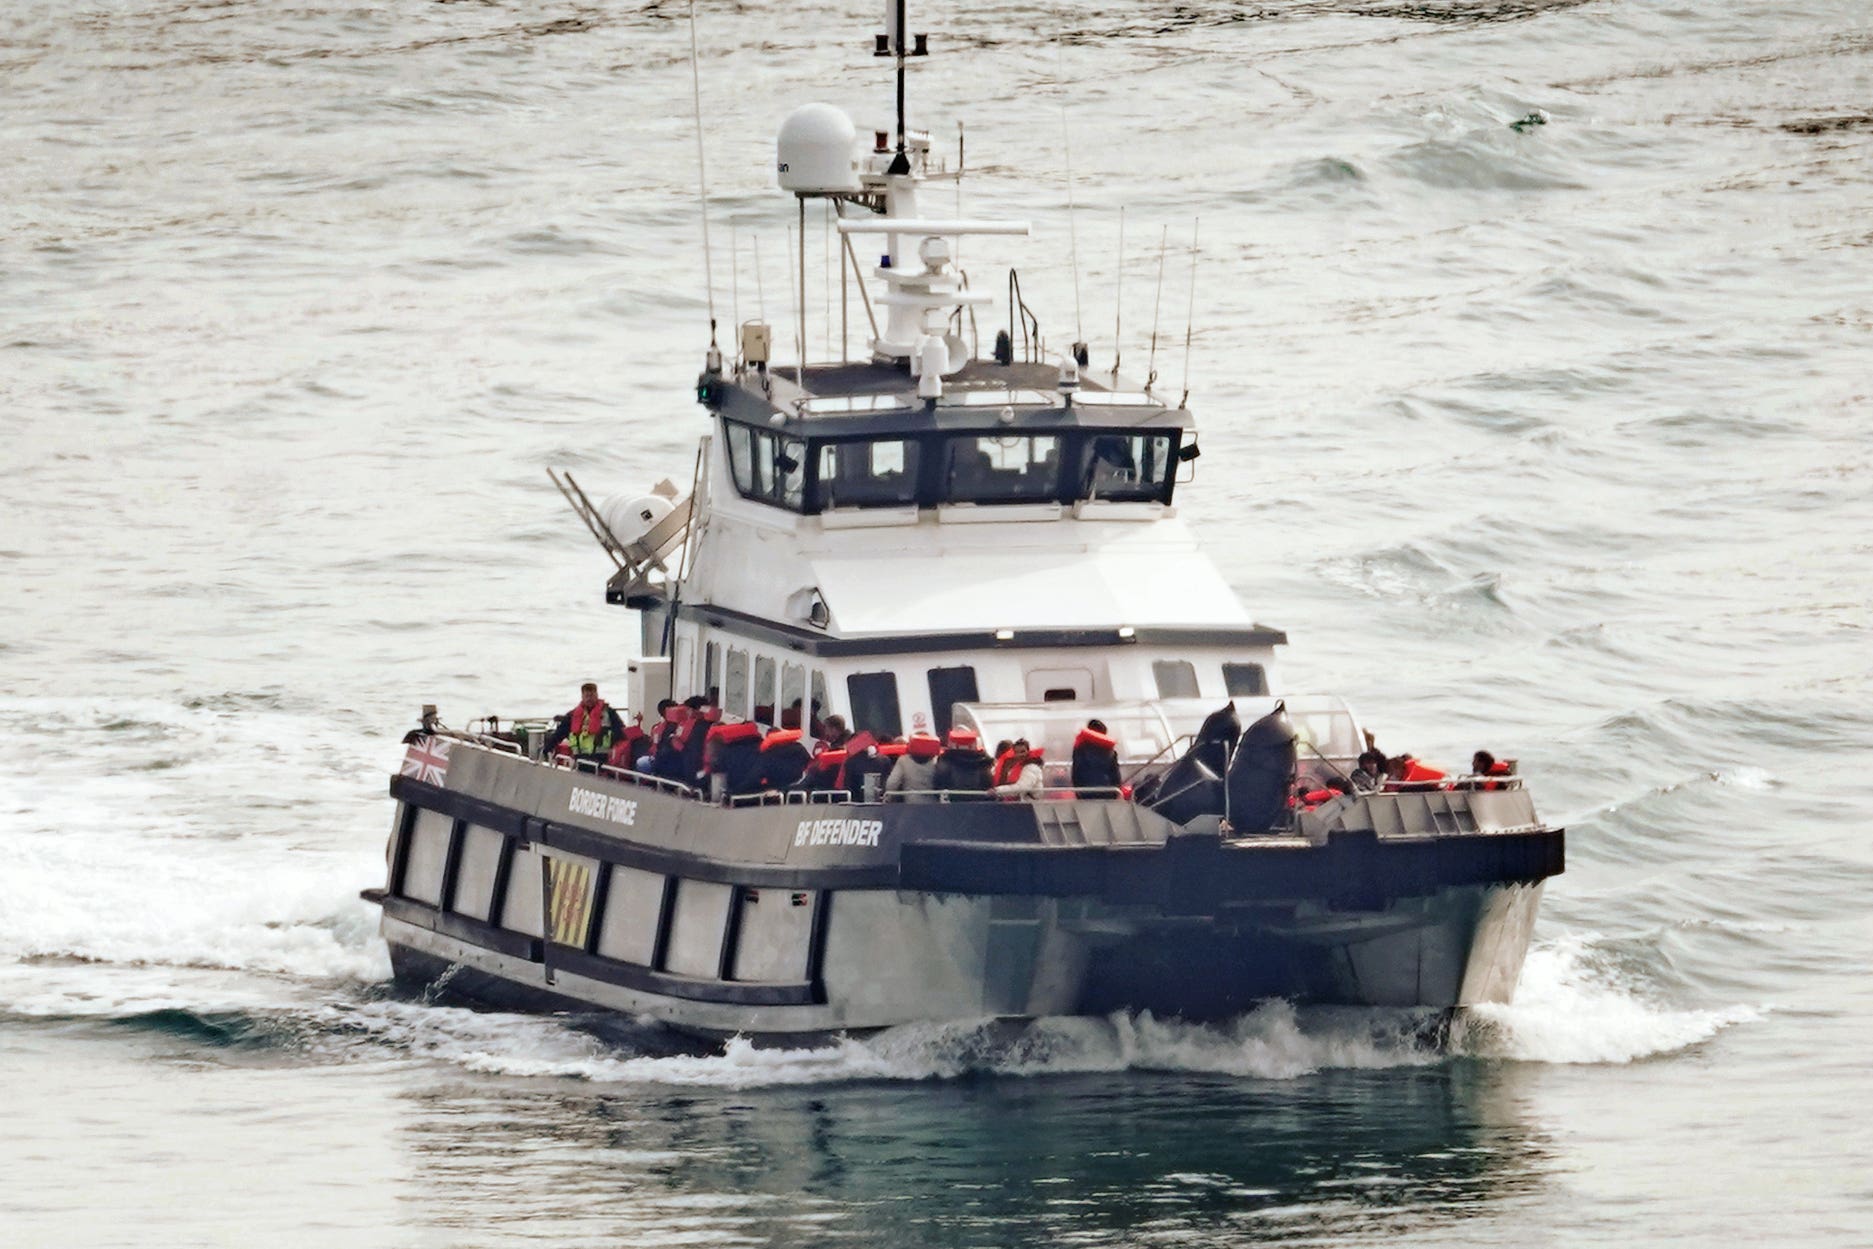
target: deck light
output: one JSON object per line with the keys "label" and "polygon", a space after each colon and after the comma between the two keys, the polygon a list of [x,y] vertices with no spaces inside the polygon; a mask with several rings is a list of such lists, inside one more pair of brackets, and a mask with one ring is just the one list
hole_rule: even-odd
{"label": "deck light", "polygon": [[1135,628],[1131,626],[1121,626],[1117,631],[1117,636],[1123,640],[1129,640],[1135,638]]}
{"label": "deck light", "polygon": [[1014,634],[1012,629],[1003,628],[996,630],[994,637],[998,641],[1005,642],[1013,640]]}

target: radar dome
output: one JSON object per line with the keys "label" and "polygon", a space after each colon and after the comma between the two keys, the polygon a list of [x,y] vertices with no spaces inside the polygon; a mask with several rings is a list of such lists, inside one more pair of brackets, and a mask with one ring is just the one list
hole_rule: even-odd
{"label": "radar dome", "polygon": [[858,191],[859,187],[854,149],[858,136],[853,121],[841,110],[831,104],[813,103],[798,108],[783,123],[777,139],[777,175],[781,189],[797,193]]}

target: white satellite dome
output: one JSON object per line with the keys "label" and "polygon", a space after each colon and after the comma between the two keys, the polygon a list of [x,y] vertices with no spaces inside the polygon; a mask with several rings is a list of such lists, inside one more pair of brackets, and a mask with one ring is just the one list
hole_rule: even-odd
{"label": "white satellite dome", "polygon": [[854,150],[858,131],[846,112],[827,103],[810,103],[795,110],[784,122],[777,138],[777,176],[781,189],[793,192],[848,192],[860,189]]}

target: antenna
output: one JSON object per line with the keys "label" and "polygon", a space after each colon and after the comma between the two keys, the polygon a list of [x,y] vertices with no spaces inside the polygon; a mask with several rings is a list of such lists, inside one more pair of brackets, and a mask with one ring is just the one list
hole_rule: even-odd
{"label": "antenna", "polygon": [[736,329],[738,344],[741,321],[739,309],[739,248],[738,235],[734,225],[731,221],[730,231],[731,237],[731,267],[732,313]]}
{"label": "antenna", "polygon": [[1148,372],[1145,388],[1148,394],[1159,376],[1154,365],[1158,342],[1163,283],[1168,245],[1168,226],[1164,226],[1161,239],[1160,258],[1156,287],[1156,296],[1154,302],[1154,316],[1148,365]]}
{"label": "antenna", "polygon": [[713,284],[712,253],[710,242],[702,109],[700,99],[699,57],[695,0],[689,0],[689,27],[692,75],[692,91],[698,161],[698,185],[705,267],[706,290],[710,332],[709,363],[712,369],[720,371],[720,354],[717,342]]}
{"label": "antenna", "polygon": [[922,57],[928,54],[927,35],[915,34],[910,50],[906,49],[906,0],[885,0],[885,33],[877,35],[874,56],[895,56],[896,98],[896,157],[886,172],[891,175],[907,174],[912,170],[908,153],[906,114],[906,56]]}
{"label": "antenna", "polygon": [[1122,349],[1123,282],[1125,262],[1125,251],[1124,242],[1125,210],[1122,204],[1119,209],[1118,249],[1116,273],[1114,359],[1111,372],[1115,379],[1119,373]]}
{"label": "antenna", "polygon": [[1193,220],[1193,232],[1190,252],[1191,258],[1191,274],[1188,300],[1184,366],[1183,391],[1179,407],[1186,407],[1189,393],[1189,372],[1194,322],[1194,299],[1198,266],[1200,217]]}
{"label": "antenna", "polygon": [[757,234],[751,241],[753,263],[757,290],[757,316],[760,321],[766,323],[763,273],[759,250],[759,238]]}
{"label": "antenna", "polygon": [[[794,361],[794,380],[805,386],[807,382],[807,345],[805,341],[807,318],[805,311],[805,293],[794,286],[794,271],[790,265],[787,274],[787,295],[794,308]],[[800,283],[805,286],[805,269],[807,265],[807,244],[803,237],[800,241]],[[800,232],[805,235],[805,220],[807,216],[807,202],[800,200]],[[787,227],[787,251],[794,249],[794,227]]]}
{"label": "antenna", "polygon": [[1072,163],[1068,114],[1063,78],[1063,42],[1057,38],[1055,47],[1056,53],[1055,88],[1060,101],[1063,141],[1063,153],[1066,170],[1070,252],[1069,261],[1072,270],[1075,301],[1076,329],[1073,353],[1077,358],[1084,343],[1083,320],[1081,310],[1080,275],[1077,259],[1077,242],[1074,170]]}

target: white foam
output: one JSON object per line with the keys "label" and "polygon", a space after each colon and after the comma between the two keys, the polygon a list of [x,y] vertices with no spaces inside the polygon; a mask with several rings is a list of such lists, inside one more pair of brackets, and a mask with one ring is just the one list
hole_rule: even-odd
{"label": "white foam", "polygon": [[1480,1057],[1563,1064],[1621,1064],[1672,1053],[1711,1039],[1728,1026],[1761,1018],[1762,1011],[1740,1005],[1708,1010],[1678,1009],[1661,1004],[1596,954],[1590,936],[1575,934],[1531,949],[1513,1004],[1473,1006],[1453,1043],[1457,1051]]}

